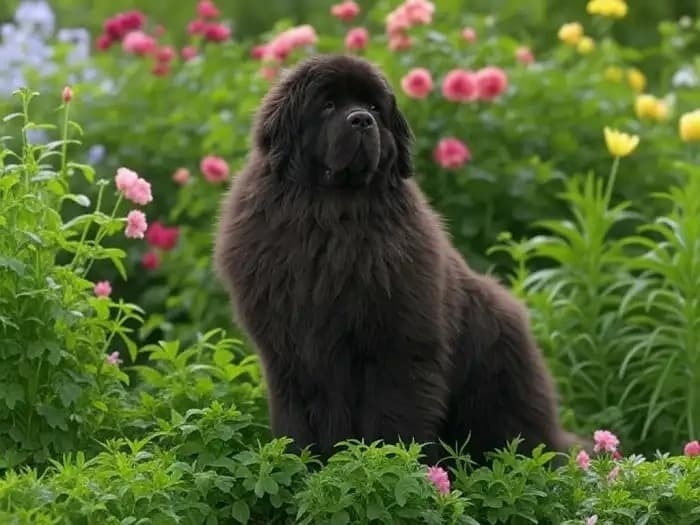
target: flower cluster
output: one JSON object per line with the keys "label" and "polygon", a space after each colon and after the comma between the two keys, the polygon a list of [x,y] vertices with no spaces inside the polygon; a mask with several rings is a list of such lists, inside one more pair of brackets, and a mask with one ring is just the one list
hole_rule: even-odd
{"label": "flower cluster", "polygon": [[360,12],[360,7],[355,1],[351,0],[347,0],[335,5],[330,8],[330,13],[335,17],[344,22],[349,22],[356,18]]}
{"label": "flower cluster", "polygon": [[627,15],[628,7],[624,0],[590,0],[586,6],[588,14],[598,15],[606,17],[621,18]]}
{"label": "flower cluster", "polygon": [[437,466],[433,466],[428,468],[427,474],[429,481],[435,485],[438,490],[440,494],[449,494],[450,490],[450,482],[448,474],[443,468]]}
{"label": "flower cluster", "polygon": [[648,94],[643,94],[636,97],[634,106],[636,115],[640,119],[645,119],[658,121],[662,121],[668,118],[670,109],[667,102],[652,95]]}
{"label": "flower cluster", "polygon": [[260,73],[269,80],[275,77],[279,66],[284,62],[295,49],[316,45],[318,37],[314,28],[307,24],[288,29],[280,33],[267,43],[254,47],[250,55],[255,59],[262,60],[267,64]]}
{"label": "flower cluster", "polygon": [[503,70],[494,66],[487,66],[475,72],[462,69],[454,69],[447,73],[443,80],[442,87],[442,93],[445,98],[452,102],[463,103],[478,100],[484,100],[488,101],[493,100],[499,96],[506,90],[508,83],[507,76]]}
{"label": "flower cluster", "polygon": [[435,7],[433,3],[426,0],[406,0],[386,16],[386,30],[389,40],[389,48],[393,51],[397,51],[407,49],[412,46],[412,40],[408,33],[411,27],[418,25],[426,25],[431,23]]}
{"label": "flower cluster", "polygon": [[209,42],[220,43],[229,40],[231,36],[231,32],[230,28],[219,21],[220,11],[211,0],[199,0],[197,7],[197,18],[189,23],[187,27],[189,35],[201,38]]}
{"label": "flower cluster", "polygon": [[595,41],[590,37],[584,34],[583,26],[577,22],[570,22],[561,26],[558,32],[558,36],[561,41],[570,46],[575,47],[580,54],[587,54],[591,52],[595,49]]}

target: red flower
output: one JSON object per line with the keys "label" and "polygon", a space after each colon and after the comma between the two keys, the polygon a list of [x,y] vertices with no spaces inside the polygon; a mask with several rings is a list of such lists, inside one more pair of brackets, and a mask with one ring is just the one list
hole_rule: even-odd
{"label": "red flower", "polygon": [[339,4],[333,5],[330,10],[331,14],[335,17],[345,22],[351,21],[360,13],[360,7],[355,1],[347,0]]}
{"label": "red flower", "polygon": [[174,49],[170,46],[161,46],[156,52],[156,60],[159,62],[168,63],[174,59],[176,55]]}
{"label": "red flower", "polygon": [[118,16],[117,18],[125,32],[129,31],[138,30],[144,26],[146,17],[142,12],[135,10],[129,11]]}
{"label": "red flower", "polygon": [[156,252],[150,251],[143,255],[141,259],[141,263],[143,267],[149,270],[154,270],[158,268],[160,264],[159,258]]}
{"label": "red flower", "polygon": [[447,100],[454,102],[466,102],[474,100],[477,95],[477,87],[474,74],[470,71],[459,69],[454,69],[447,73],[443,81],[442,88],[442,93]]}
{"label": "red flower", "polygon": [[197,19],[190,22],[187,27],[188,33],[191,35],[203,35],[207,27],[207,23],[203,20]]}
{"label": "red flower", "polygon": [[164,226],[158,221],[150,224],[145,234],[146,241],[152,246],[168,251],[174,248],[178,240],[180,231],[178,227],[168,227]]}
{"label": "red flower", "polygon": [[219,9],[216,6],[211,0],[200,0],[197,6],[197,10],[198,16],[205,19],[209,18],[214,19],[219,17],[220,13]]}
{"label": "red flower", "polygon": [[229,167],[225,160],[216,156],[210,155],[203,158],[200,163],[200,168],[205,178],[208,182],[215,183],[221,182],[227,179],[229,174]]}
{"label": "red flower", "polygon": [[345,38],[345,48],[352,50],[360,50],[364,49],[367,45],[369,41],[369,35],[368,30],[362,27],[350,29]]}
{"label": "red flower", "polygon": [[204,34],[205,39],[212,42],[222,42],[228,40],[231,36],[231,30],[226,26],[222,24],[218,23],[213,23],[215,24],[210,24],[205,27]]}
{"label": "red flower", "polygon": [[471,159],[471,153],[465,144],[458,139],[449,137],[440,140],[433,153],[435,161],[442,167],[446,169],[456,169],[461,167]]}
{"label": "red flower", "polygon": [[114,41],[108,34],[102,34],[97,38],[96,42],[96,46],[99,50],[104,51],[111,47]]}

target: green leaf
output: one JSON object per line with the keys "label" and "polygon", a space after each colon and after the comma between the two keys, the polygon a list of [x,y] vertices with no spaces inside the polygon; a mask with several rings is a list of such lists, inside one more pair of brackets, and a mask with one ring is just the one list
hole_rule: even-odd
{"label": "green leaf", "polygon": [[232,506],[232,517],[240,523],[245,524],[249,522],[250,516],[250,510],[248,504],[242,500],[237,500]]}
{"label": "green leaf", "polygon": [[89,207],[91,203],[90,199],[86,196],[82,194],[66,194],[61,197],[61,201],[67,199],[72,201],[83,207]]}
{"label": "green leaf", "polygon": [[17,383],[6,383],[0,382],[0,398],[4,398],[6,406],[12,411],[18,401],[24,401],[24,391],[21,385]]}
{"label": "green leaf", "polygon": [[344,525],[350,522],[350,518],[347,512],[342,510],[333,514],[330,521],[330,525]]}

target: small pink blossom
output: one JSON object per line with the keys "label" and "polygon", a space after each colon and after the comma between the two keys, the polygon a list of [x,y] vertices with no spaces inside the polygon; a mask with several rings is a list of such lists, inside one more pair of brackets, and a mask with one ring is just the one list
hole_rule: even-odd
{"label": "small pink blossom", "polygon": [[471,153],[465,144],[456,138],[449,137],[441,139],[435,148],[433,154],[435,161],[442,167],[446,169],[456,169],[461,167],[471,159]]}
{"label": "small pink blossom", "polygon": [[118,191],[124,192],[135,183],[138,178],[137,173],[125,167],[121,167],[117,169],[117,173],[115,177],[115,181]]}
{"label": "small pink blossom", "polygon": [[409,36],[403,33],[396,33],[390,35],[389,44],[389,49],[394,52],[399,51],[405,50],[411,48],[413,44],[413,39]]}
{"label": "small pink blossom", "polygon": [[105,356],[105,360],[107,364],[118,366],[118,364],[122,363],[122,361],[120,358],[120,352],[116,351],[110,354]]}
{"label": "small pink blossom", "polygon": [[476,31],[472,28],[471,27],[467,27],[462,30],[461,35],[464,40],[470,43],[474,43],[477,39],[477,35]]}
{"label": "small pink blossom", "polygon": [[97,37],[96,42],[96,46],[98,50],[103,51],[109,49],[114,42],[113,38],[106,34],[102,34]]}
{"label": "small pink blossom", "polygon": [[585,520],[585,525],[596,525],[598,521],[598,516],[596,515],[592,515]]}
{"label": "small pink blossom", "polygon": [[316,44],[318,40],[317,34],[314,28],[311,25],[305,24],[304,25],[298,26],[287,31],[287,33],[295,47],[302,47]]}
{"label": "small pink blossom", "polygon": [[502,94],[507,89],[507,77],[504,71],[498,67],[490,66],[477,71],[475,75],[475,80],[478,98],[485,100],[493,100]]}
{"label": "small pink blossom", "polygon": [[151,73],[155,76],[162,77],[166,76],[171,72],[170,64],[166,62],[158,62],[153,65],[151,69]]}
{"label": "small pink blossom", "polygon": [[139,30],[128,32],[121,43],[124,51],[131,54],[142,56],[152,53],[155,49],[157,45],[155,39]]}
{"label": "small pink blossom", "polygon": [[348,32],[345,38],[345,47],[350,50],[360,50],[364,49],[367,45],[369,41],[369,35],[368,30],[362,27],[357,27],[359,28],[354,28],[349,31]]}
{"label": "small pink blossom", "polygon": [[425,0],[405,0],[404,5],[405,12],[408,19],[411,24],[419,24],[423,25],[430,24],[432,20],[432,16],[434,12],[435,8],[432,2]]}
{"label": "small pink blossom", "polygon": [[71,87],[69,86],[65,86],[62,91],[62,99],[64,103],[68,103],[72,100],[73,96],[73,91]]}
{"label": "small pink blossom", "polygon": [[187,168],[181,167],[174,172],[172,176],[173,181],[180,185],[186,184],[190,179],[190,172]]}
{"label": "small pink blossom", "polygon": [[594,451],[597,452],[605,451],[610,452],[614,452],[619,445],[619,440],[616,435],[606,430],[598,430],[594,432]]}
{"label": "small pink blossom", "polygon": [[360,12],[360,6],[356,2],[351,0],[348,0],[332,6],[330,10],[331,15],[345,22],[349,22],[353,20]]}
{"label": "small pink blossom", "polygon": [[684,447],[684,454],[689,457],[700,456],[700,443],[698,440],[694,440],[687,443]]}
{"label": "small pink blossom", "polygon": [[166,28],[164,26],[160,25],[156,25],[153,29],[153,35],[157,38],[164,36],[166,32]]}
{"label": "small pink blossom", "polygon": [[94,293],[97,297],[109,297],[112,292],[112,288],[110,282],[105,280],[106,281],[100,281],[95,284],[93,289]]}
{"label": "small pink blossom", "polygon": [[408,17],[408,14],[403,6],[399,6],[398,8],[388,14],[386,18],[386,31],[390,36],[406,32],[411,27],[411,23]]}
{"label": "small pink blossom", "polygon": [[534,63],[534,56],[530,48],[526,47],[519,47],[515,53],[516,59],[521,63],[527,65]]}
{"label": "small pink blossom", "polygon": [[206,26],[204,30],[204,36],[207,41],[219,43],[228,40],[231,36],[231,31],[228,27],[223,24],[219,23],[213,23]]}
{"label": "small pink blossom", "polygon": [[182,59],[185,61],[189,61],[193,59],[197,56],[198,52],[196,48],[193,46],[186,46],[182,48],[181,53]]}
{"label": "small pink blossom", "polygon": [[251,49],[250,54],[251,58],[258,60],[262,59],[266,54],[267,50],[267,46],[265,45],[258,45],[256,46],[255,46]]}
{"label": "small pink blossom", "polygon": [[142,256],[141,261],[142,266],[146,269],[150,270],[154,270],[158,268],[160,264],[159,257],[155,251],[149,251]]}
{"label": "small pink blossom", "polygon": [[450,482],[448,474],[443,468],[436,466],[432,466],[434,467],[429,467],[427,475],[429,480],[437,487],[438,491],[442,494],[448,494],[450,491]]}
{"label": "small pink blossom", "polygon": [[126,237],[133,238],[142,239],[147,229],[146,217],[144,213],[138,210],[131,210],[127,216],[127,226],[125,232]]}
{"label": "small pink blossom", "polygon": [[151,191],[151,184],[142,178],[138,177],[130,186],[125,189],[124,196],[129,200],[136,204],[145,205],[152,201],[153,199]]}
{"label": "small pink blossom", "polygon": [[158,221],[156,221],[148,226],[145,236],[147,243],[152,246],[159,248],[165,251],[169,251],[173,249],[177,243],[179,237],[180,231],[178,227],[167,227]]}
{"label": "small pink blossom", "polygon": [[416,99],[424,99],[433,90],[433,81],[430,72],[424,68],[414,68],[406,75],[401,80],[401,86],[404,92],[410,97]]}
{"label": "small pink blossom", "polygon": [[229,174],[229,167],[225,160],[216,156],[210,155],[203,158],[200,163],[200,168],[206,180],[211,183],[218,183],[227,179]]}
{"label": "small pink blossom", "polygon": [[219,17],[220,13],[219,10],[214,3],[210,0],[200,0],[197,6],[197,12],[198,16],[205,19],[209,18],[213,19]]}
{"label": "small pink blossom", "polygon": [[477,86],[474,73],[466,70],[459,69],[455,69],[448,72],[443,80],[442,87],[443,96],[449,101],[462,103],[475,100],[477,96]]}
{"label": "small pink blossom", "polygon": [[616,466],[612,468],[610,472],[608,473],[607,478],[608,482],[612,482],[612,481],[616,480],[619,475],[621,468],[618,464]]}
{"label": "small pink blossom", "polygon": [[576,457],[576,462],[581,469],[586,470],[590,469],[590,457],[585,450],[580,450]]}
{"label": "small pink blossom", "polygon": [[190,35],[203,35],[207,27],[207,22],[201,19],[196,19],[192,21],[187,24],[187,30]]}
{"label": "small pink blossom", "polygon": [[175,57],[176,53],[172,46],[163,46],[158,48],[155,54],[156,60],[159,62],[167,63],[172,61]]}

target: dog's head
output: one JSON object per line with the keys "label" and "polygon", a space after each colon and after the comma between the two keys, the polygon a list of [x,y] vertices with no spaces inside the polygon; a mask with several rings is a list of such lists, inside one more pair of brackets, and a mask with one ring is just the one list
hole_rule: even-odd
{"label": "dog's head", "polygon": [[320,55],[302,62],[282,78],[267,94],[258,113],[255,134],[256,145],[268,158],[274,173],[301,183],[331,187],[363,187],[376,180],[397,180],[412,176],[411,147],[412,135],[407,122],[397,107],[395,97],[385,77],[371,64],[361,59],[343,55]]}

